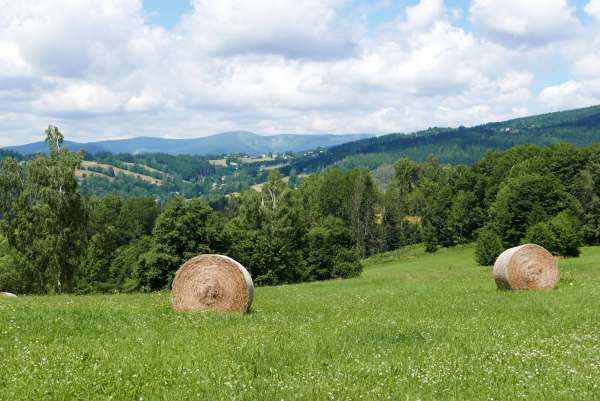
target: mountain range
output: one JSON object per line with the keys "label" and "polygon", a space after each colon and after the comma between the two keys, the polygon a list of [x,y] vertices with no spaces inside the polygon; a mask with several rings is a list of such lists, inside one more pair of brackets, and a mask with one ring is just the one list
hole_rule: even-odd
{"label": "mountain range", "polygon": [[[138,154],[143,153],[164,153],[174,155],[184,154],[195,155],[215,155],[237,153],[256,155],[268,153],[299,152],[319,148],[324,148],[341,144],[347,142],[363,139],[373,136],[368,134],[334,135],[330,134],[318,135],[304,135],[284,134],[268,136],[264,136],[245,131],[222,133],[200,138],[190,139],[173,139],[153,137],[142,137],[118,140],[109,140],[96,142],[84,143],[65,141],[64,145],[71,151],[78,151],[82,149],[91,154],[96,154],[101,152]],[[44,141],[24,145],[7,147],[3,150],[8,150],[25,155],[29,154],[46,153],[48,148]]]}

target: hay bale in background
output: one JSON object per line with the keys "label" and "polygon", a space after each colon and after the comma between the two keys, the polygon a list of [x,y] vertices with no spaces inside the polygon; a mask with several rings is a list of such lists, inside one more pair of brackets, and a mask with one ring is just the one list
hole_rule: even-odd
{"label": "hay bale in background", "polygon": [[17,298],[17,295],[13,294],[14,293],[4,292],[0,292],[0,298]]}
{"label": "hay bale in background", "polygon": [[253,297],[253,283],[250,274],[240,263],[228,257],[220,255],[201,255],[188,261],[177,271],[173,282],[171,299],[174,309],[178,311],[211,310],[249,312]]}
{"label": "hay bale in background", "polygon": [[528,244],[508,249],[503,252],[497,259],[494,266],[494,275],[497,286],[504,289],[550,289],[555,287],[558,280],[559,273],[556,261],[553,255],[544,248],[534,244]]}

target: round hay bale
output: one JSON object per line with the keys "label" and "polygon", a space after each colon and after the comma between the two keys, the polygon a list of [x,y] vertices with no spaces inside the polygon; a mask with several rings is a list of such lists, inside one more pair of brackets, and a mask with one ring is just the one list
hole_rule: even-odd
{"label": "round hay bale", "polygon": [[494,266],[494,277],[498,288],[507,289],[527,289],[532,290],[551,289],[555,287],[559,277],[559,273],[556,261],[553,255],[543,247],[533,244],[528,244],[512,248],[503,252],[497,259]]}
{"label": "round hay bale", "polygon": [[171,299],[174,310],[183,311],[208,310],[249,312],[253,298],[253,282],[249,273],[241,264],[229,257],[220,255],[201,255],[184,263],[176,273],[172,287],[172,295]]}
{"label": "round hay bale", "polygon": [[17,295],[13,294],[14,293],[4,292],[0,292],[0,297],[7,298],[17,298]]}

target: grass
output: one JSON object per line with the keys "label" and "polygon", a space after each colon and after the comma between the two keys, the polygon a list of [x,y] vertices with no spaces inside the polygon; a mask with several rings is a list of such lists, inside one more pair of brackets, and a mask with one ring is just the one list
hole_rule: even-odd
{"label": "grass", "polygon": [[[124,169],[113,166],[109,164],[104,164],[92,161],[82,161],[82,168],[89,167],[97,167],[102,168],[106,170],[112,168],[115,174],[123,174],[154,185],[162,186],[162,180],[143,174],[138,173]],[[77,176],[82,176],[84,173],[89,175],[93,175],[95,174],[89,174],[91,170],[84,170],[86,169],[77,171]],[[101,175],[110,178],[112,178],[104,174],[98,173],[96,175]],[[134,166],[136,164],[130,163],[125,163],[130,166]],[[145,166],[141,166],[145,168],[149,168]]]}
{"label": "grass", "polygon": [[0,400],[11,400],[383,400],[600,400],[600,248],[584,248],[582,258],[561,260],[561,280],[556,290],[543,292],[505,292],[496,290],[489,268],[475,267],[472,247],[468,246],[426,255],[417,247],[368,259],[363,277],[357,279],[257,289],[252,314],[244,316],[209,313],[177,314],[171,310],[168,293],[140,295],[28,297],[0,301]]}

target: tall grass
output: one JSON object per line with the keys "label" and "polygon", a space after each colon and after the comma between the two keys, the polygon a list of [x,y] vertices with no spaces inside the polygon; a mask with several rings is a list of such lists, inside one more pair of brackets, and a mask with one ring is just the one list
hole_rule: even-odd
{"label": "tall grass", "polygon": [[561,280],[557,290],[542,292],[497,292],[490,269],[474,266],[473,248],[468,246],[426,255],[418,247],[368,260],[362,277],[357,279],[257,289],[252,313],[244,316],[207,313],[177,314],[170,309],[169,294],[92,296],[21,297],[15,300],[0,300],[0,400],[392,400],[600,400],[600,248],[584,248],[582,258],[561,260]]}

